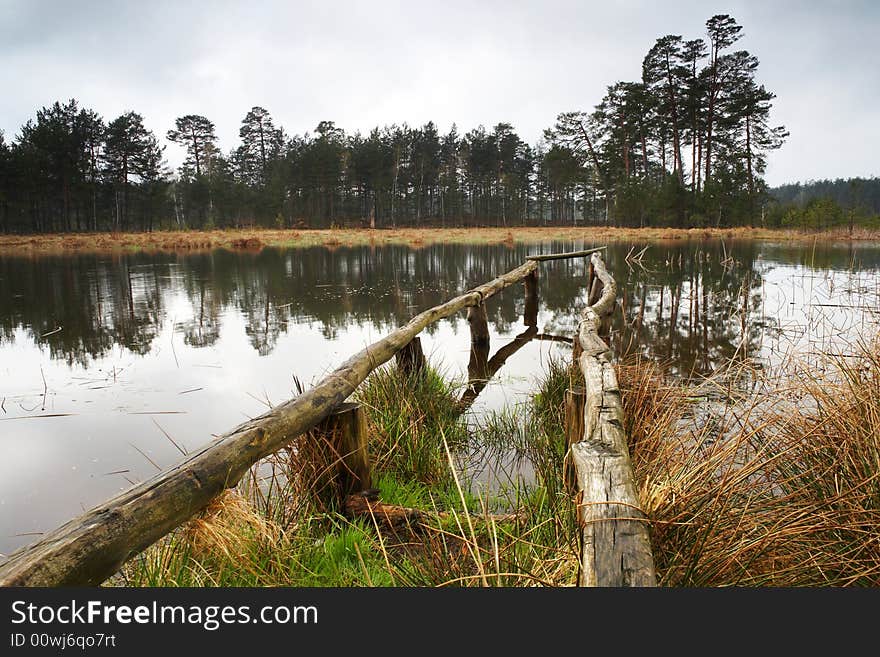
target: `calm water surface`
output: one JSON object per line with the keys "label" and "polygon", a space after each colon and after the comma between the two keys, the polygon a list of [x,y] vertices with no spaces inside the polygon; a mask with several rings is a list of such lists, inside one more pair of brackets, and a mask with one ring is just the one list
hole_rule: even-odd
{"label": "calm water surface", "polygon": [[[266,250],[256,253],[157,254],[0,257],[0,555],[35,540],[44,532],[182,458],[176,444],[188,451],[293,395],[296,378],[308,386],[357,351],[423,310],[520,265],[528,254],[590,247],[589,243],[560,242],[510,247],[502,245]],[[615,351],[639,351],[683,376],[701,377],[733,356],[771,367],[795,350],[811,358],[822,352],[841,351],[875,333],[880,285],[880,245],[813,245],[754,242],[693,241],[644,244],[614,244],[605,258],[622,291],[613,337]],[[572,337],[585,299],[585,260],[544,262],[540,270],[538,329],[544,334]],[[475,417],[523,401],[550,358],[571,352],[563,342],[532,340],[513,353],[470,410]],[[465,312],[429,327],[421,336],[426,353],[452,379],[466,381],[470,341]],[[488,302],[492,354],[523,332],[524,290],[515,285]],[[487,483],[499,474],[490,468],[472,473],[477,482]],[[531,476],[525,463],[505,476]]]}

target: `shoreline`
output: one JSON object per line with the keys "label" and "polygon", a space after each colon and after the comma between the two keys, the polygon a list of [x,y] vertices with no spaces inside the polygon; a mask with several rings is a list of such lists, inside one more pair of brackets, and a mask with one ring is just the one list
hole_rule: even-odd
{"label": "shoreline", "polygon": [[211,250],[220,249],[258,251],[265,247],[288,248],[321,246],[333,247],[401,245],[419,247],[435,244],[494,244],[539,243],[553,240],[616,241],[646,240],[652,242],[715,239],[812,242],[819,240],[845,243],[850,242],[880,241],[880,231],[857,229],[851,234],[845,229],[831,231],[809,232],[790,229],[771,229],[742,227],[681,229],[675,228],[553,227],[508,227],[417,228],[379,229],[352,228],[310,229],[277,229],[261,228],[171,231],[159,231],[148,233],[65,233],[21,235],[0,235],[0,256],[76,253],[138,252]]}

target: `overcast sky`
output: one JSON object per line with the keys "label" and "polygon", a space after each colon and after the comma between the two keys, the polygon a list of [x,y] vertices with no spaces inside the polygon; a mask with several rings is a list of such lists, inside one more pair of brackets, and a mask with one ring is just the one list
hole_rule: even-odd
{"label": "overcast sky", "polygon": [[[745,28],[739,45],[759,58],[758,79],[778,95],[771,123],[785,125],[792,134],[781,150],[770,155],[767,179],[771,185],[797,180],[880,175],[880,2],[851,0],[832,2],[743,1],[517,2],[324,1],[232,2],[118,2],[0,0],[0,127],[10,139],[38,108],[73,96],[108,119],[134,109],[162,139],[178,115],[203,114],[215,122],[223,150],[236,146],[240,121],[253,105],[264,106],[290,135],[312,132],[320,120],[331,120],[348,132],[394,123],[420,125],[432,119],[445,132],[455,121],[461,132],[503,121],[513,124],[523,139],[534,144],[561,111],[592,109],[613,81],[639,79],[642,58],[657,37],[670,33],[692,38],[704,36],[706,18],[728,12]],[[172,165],[179,164],[183,153],[172,143],[166,152]]]}

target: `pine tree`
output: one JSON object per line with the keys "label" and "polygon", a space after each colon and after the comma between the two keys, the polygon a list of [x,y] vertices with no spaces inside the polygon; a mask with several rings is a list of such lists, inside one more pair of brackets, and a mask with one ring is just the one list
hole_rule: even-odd
{"label": "pine tree", "polygon": [[209,175],[211,157],[219,152],[216,143],[217,139],[214,124],[204,116],[196,115],[187,115],[176,119],[174,129],[168,131],[166,136],[169,141],[183,145],[187,151],[187,159],[184,166],[191,167],[194,171],[197,178],[204,174]]}
{"label": "pine tree", "polygon": [[247,114],[243,120],[239,131],[239,135],[242,141],[238,151],[238,160],[241,170],[239,175],[248,184],[260,188],[266,184],[269,174],[270,164],[276,161],[280,156],[284,142],[283,131],[275,126],[271,116],[268,111],[261,107],[255,105]]}
{"label": "pine tree", "polygon": [[160,175],[157,169],[161,169],[162,151],[154,134],[144,126],[143,117],[138,113],[131,111],[118,117],[108,124],[105,134],[103,157],[106,175],[116,188],[116,210],[114,223],[116,228],[127,228],[129,224],[130,206],[130,196],[132,180],[142,184],[148,181],[156,181]]}

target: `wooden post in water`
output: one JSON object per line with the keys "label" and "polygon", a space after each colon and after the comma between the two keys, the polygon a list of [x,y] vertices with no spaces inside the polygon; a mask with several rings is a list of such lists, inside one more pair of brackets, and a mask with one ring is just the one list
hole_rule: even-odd
{"label": "wooden post in water", "polygon": [[483,303],[468,308],[467,317],[470,326],[471,346],[468,368],[468,374],[471,383],[478,381],[485,381],[488,377],[488,361],[490,346],[490,339],[488,327],[488,321],[485,304]]}
{"label": "wooden post in water", "polygon": [[525,295],[524,320],[524,325],[528,327],[537,327],[538,304],[538,271],[536,270],[524,278]]}
{"label": "wooden post in water", "polygon": [[411,341],[404,346],[396,355],[396,363],[399,371],[403,374],[408,376],[422,372],[426,365],[426,361],[419,337],[414,337]]}
{"label": "wooden post in water", "polygon": [[316,426],[312,433],[318,440],[323,457],[320,463],[316,464],[319,474],[315,483],[316,492],[327,501],[333,501],[338,508],[343,509],[347,495],[358,493],[371,487],[371,481],[365,413],[361,405],[354,403],[344,403]]}
{"label": "wooden post in water", "polygon": [[565,430],[567,453],[565,465],[565,482],[572,492],[577,490],[577,483],[574,465],[570,458],[571,445],[584,439],[585,426],[584,421],[585,416],[586,390],[581,386],[569,388],[565,392]]}

